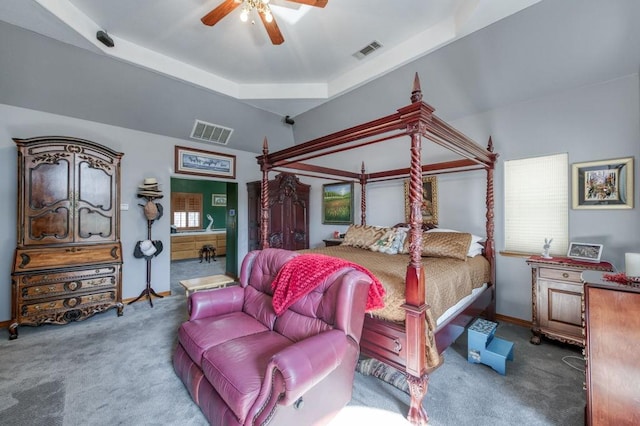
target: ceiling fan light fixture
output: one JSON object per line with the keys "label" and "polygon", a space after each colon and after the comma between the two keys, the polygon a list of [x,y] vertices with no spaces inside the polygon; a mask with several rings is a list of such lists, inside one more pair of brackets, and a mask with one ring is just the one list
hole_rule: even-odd
{"label": "ceiling fan light fixture", "polygon": [[273,16],[271,11],[269,5],[270,0],[242,0],[242,11],[239,19],[243,22],[247,22],[250,12],[255,9],[262,15],[263,15],[265,20],[269,23],[273,22]]}
{"label": "ceiling fan light fixture", "polygon": [[240,20],[243,22],[247,22],[248,20],[249,10],[248,10],[245,8],[244,7],[240,15]]}

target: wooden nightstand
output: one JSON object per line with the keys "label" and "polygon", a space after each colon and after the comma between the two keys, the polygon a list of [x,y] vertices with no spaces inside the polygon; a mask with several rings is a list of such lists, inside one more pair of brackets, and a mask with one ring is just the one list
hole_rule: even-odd
{"label": "wooden nightstand", "polygon": [[341,245],[344,240],[343,238],[332,238],[330,239],[324,239],[323,242],[324,242],[326,247]]}
{"label": "wooden nightstand", "polygon": [[540,256],[532,256],[526,261],[532,267],[532,329],[533,335],[530,341],[534,344],[540,344],[542,335],[555,340],[584,347],[584,336],[582,320],[583,283],[581,277],[582,272],[586,270],[603,271],[613,271],[612,265],[607,262],[594,263],[574,260],[566,257],[556,257],[549,259],[545,259]]}

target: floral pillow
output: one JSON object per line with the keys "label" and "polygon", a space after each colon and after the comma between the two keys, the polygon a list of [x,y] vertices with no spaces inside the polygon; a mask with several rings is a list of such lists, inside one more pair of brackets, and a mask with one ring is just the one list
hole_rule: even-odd
{"label": "floral pillow", "polygon": [[391,228],[383,236],[372,245],[368,248],[372,251],[377,251],[388,254],[396,254],[402,251],[404,244],[406,236],[406,229],[399,228],[395,229]]}
{"label": "floral pillow", "polygon": [[350,225],[346,232],[342,245],[368,249],[377,241],[381,239],[387,232],[389,228],[367,225]]}

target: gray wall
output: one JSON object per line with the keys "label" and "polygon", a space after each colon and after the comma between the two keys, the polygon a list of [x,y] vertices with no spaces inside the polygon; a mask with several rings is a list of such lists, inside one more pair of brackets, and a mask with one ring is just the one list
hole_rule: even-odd
{"label": "gray wall", "polygon": [[[237,178],[233,181],[239,184],[238,224],[238,259],[242,259],[247,251],[247,197],[245,183],[261,177],[254,154],[183,140],[37,111],[0,104],[0,196],[3,201],[0,206],[0,262],[0,322],[10,320],[11,268],[16,243],[17,155],[12,138],[24,138],[48,135],[61,135],[88,139],[124,153],[122,164],[121,202],[129,205],[129,210],[121,211],[121,235],[124,257],[123,280],[123,298],[135,298],[146,286],[146,262],[133,258],[133,250],[136,242],[147,237],[146,221],[138,204],[141,200],[136,197],[137,186],[147,177],[156,177],[168,196],[170,189],[170,180],[172,176],[194,179],[198,177],[173,173],[174,163],[174,145],[180,145],[236,155]],[[153,238],[163,241],[165,250],[152,261],[152,286],[156,292],[169,292],[170,258],[170,228],[169,215],[165,214],[152,228]],[[169,196],[158,201],[169,211]]]}

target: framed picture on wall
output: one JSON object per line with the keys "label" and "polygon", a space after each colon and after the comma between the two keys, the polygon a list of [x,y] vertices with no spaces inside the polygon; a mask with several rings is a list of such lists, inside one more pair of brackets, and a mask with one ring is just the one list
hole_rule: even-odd
{"label": "framed picture on wall", "polygon": [[322,201],[322,224],[353,224],[353,183],[333,183],[333,184],[323,184]]}
{"label": "framed picture on wall", "polygon": [[633,157],[590,162],[576,163],[572,164],[572,187],[573,209],[628,209],[633,208]]}
{"label": "framed picture on wall", "polygon": [[227,204],[227,195],[225,194],[212,194],[212,206],[226,206]]}
{"label": "framed picture on wall", "polygon": [[[438,208],[437,185],[437,178],[434,176],[427,176],[422,178],[423,194],[423,199],[421,207],[422,215],[422,222],[425,224],[429,224],[438,225]],[[410,223],[409,189],[409,180],[407,179],[404,186],[405,202],[405,222]]]}
{"label": "framed picture on wall", "polygon": [[180,146],[175,146],[175,173],[187,174],[205,176],[223,178],[235,179],[236,167],[236,157],[233,155],[219,153]]}

